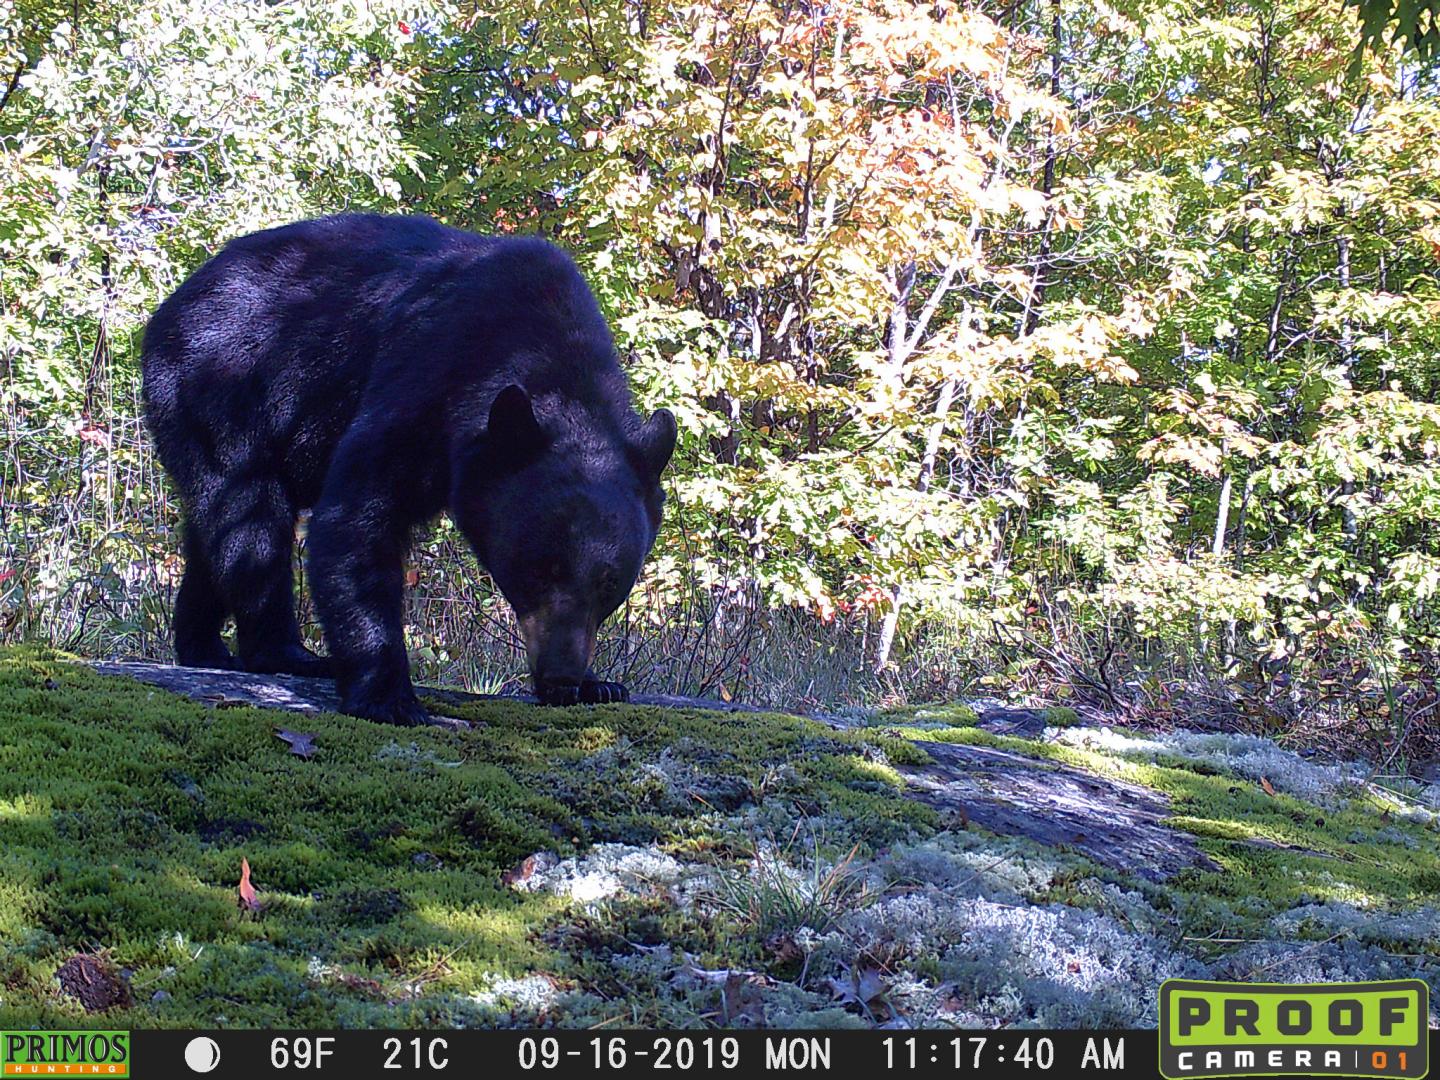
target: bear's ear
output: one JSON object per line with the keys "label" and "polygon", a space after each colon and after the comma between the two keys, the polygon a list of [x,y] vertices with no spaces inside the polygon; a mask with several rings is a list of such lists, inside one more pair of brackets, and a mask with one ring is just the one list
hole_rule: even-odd
{"label": "bear's ear", "polygon": [[545,435],[535,416],[531,399],[522,387],[512,383],[499,392],[491,406],[486,437],[487,449],[493,460],[521,461],[539,452],[545,444]]}
{"label": "bear's ear", "polygon": [[672,456],[677,440],[677,426],[673,413],[663,408],[656,411],[641,428],[635,445],[644,466],[652,479],[658,479]]}

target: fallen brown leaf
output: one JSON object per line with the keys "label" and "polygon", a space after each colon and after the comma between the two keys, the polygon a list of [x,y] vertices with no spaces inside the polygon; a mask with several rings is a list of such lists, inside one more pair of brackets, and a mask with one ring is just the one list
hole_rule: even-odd
{"label": "fallen brown leaf", "polygon": [[768,936],[764,941],[764,945],[768,951],[772,962],[782,964],[797,962],[804,959],[804,951],[796,942],[791,933],[777,932]]}
{"label": "fallen brown leaf", "polygon": [[276,730],[275,735],[290,746],[291,753],[295,756],[308,760],[313,757],[317,749],[314,743],[317,734],[296,732],[281,728]]}
{"label": "fallen brown leaf", "polygon": [[336,980],[347,989],[376,997],[385,997],[384,987],[376,980],[350,973],[341,973]]}
{"label": "fallen brown leaf", "polygon": [[766,1027],[766,1009],[759,990],[742,972],[729,972],[721,988],[721,1001],[722,1019],[726,1026],[737,1026],[742,1022],[755,1027]]}
{"label": "fallen brown leaf", "polygon": [[1276,794],[1274,787],[1266,777],[1262,776],[1260,779],[1261,786],[1267,795],[1274,797]]}
{"label": "fallen brown leaf", "polygon": [[955,984],[948,983],[941,985],[938,989],[943,995],[938,1005],[939,1011],[943,1014],[953,1014],[962,1011],[966,1006],[966,1002],[959,994]]}
{"label": "fallen brown leaf", "polygon": [[842,1003],[857,1005],[867,1010],[877,1007],[889,1008],[885,999],[888,992],[888,985],[881,970],[871,965],[861,968],[848,968],[843,978],[830,977],[826,982],[834,997]]}

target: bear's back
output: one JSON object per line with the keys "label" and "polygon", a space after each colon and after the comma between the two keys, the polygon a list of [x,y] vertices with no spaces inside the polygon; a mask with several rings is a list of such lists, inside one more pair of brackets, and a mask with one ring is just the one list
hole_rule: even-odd
{"label": "bear's back", "polygon": [[278,227],[235,238],[193,273],[158,308],[146,326],[141,364],[149,376],[178,365],[234,362],[237,353],[253,357],[342,342],[362,352],[434,316],[435,302],[443,297],[453,305],[442,322],[446,333],[461,329],[456,323],[473,319],[509,321],[505,316],[542,295],[591,334],[607,334],[599,310],[571,258],[540,237],[491,237],[452,228],[427,217],[348,213]]}
{"label": "bear's back", "polygon": [[489,237],[458,230],[423,217],[346,214],[289,224],[235,239],[189,277],[157,310],[146,329],[142,359],[147,418],[163,461],[183,487],[189,464],[203,452],[227,455],[226,446],[257,447],[281,467],[302,506],[314,497],[333,448],[359,415],[369,412],[418,431],[477,431],[496,391],[513,382],[572,417],[565,423],[611,441],[634,425],[629,394],[604,317],[572,259],[540,237]]}
{"label": "bear's back", "polygon": [[349,212],[320,218],[301,221],[244,235],[227,243],[213,261],[258,256],[273,256],[287,251],[324,253],[343,261],[366,259],[398,259],[421,260],[439,255],[483,251],[497,242],[493,238],[449,227],[425,216],[393,215]]}

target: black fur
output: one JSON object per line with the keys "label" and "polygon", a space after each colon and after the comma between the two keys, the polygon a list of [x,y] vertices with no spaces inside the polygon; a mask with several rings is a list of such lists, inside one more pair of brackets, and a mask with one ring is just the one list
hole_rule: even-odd
{"label": "black fur", "polygon": [[[411,686],[402,630],[402,561],[412,528],[448,508],[519,617],[538,693],[549,702],[624,700],[624,687],[599,681],[590,670],[597,626],[624,601],[653,542],[662,509],[659,477],[675,445],[675,420],[663,409],[646,422],[636,415],[601,311],[570,258],[538,238],[485,238],[420,218],[343,215],[261,232],[234,241],[185,281],[157,310],[144,335],[143,368],[147,423],[184,504],[186,571],[174,612],[177,663],[216,667],[236,666],[219,635],[227,614],[235,617],[240,667],[253,671],[336,675],[345,711],[385,722],[414,723],[425,719]],[[311,508],[310,573],[331,659],[319,658],[300,645],[291,575],[293,526],[299,510]]]}

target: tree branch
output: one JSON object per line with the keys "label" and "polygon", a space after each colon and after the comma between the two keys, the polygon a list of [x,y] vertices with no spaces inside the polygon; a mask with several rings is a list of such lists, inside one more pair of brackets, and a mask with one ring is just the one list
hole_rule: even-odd
{"label": "tree branch", "polygon": [[0,95],[0,110],[3,110],[18,87],[19,82],[26,66],[23,59],[16,67],[9,80],[3,95]]}

